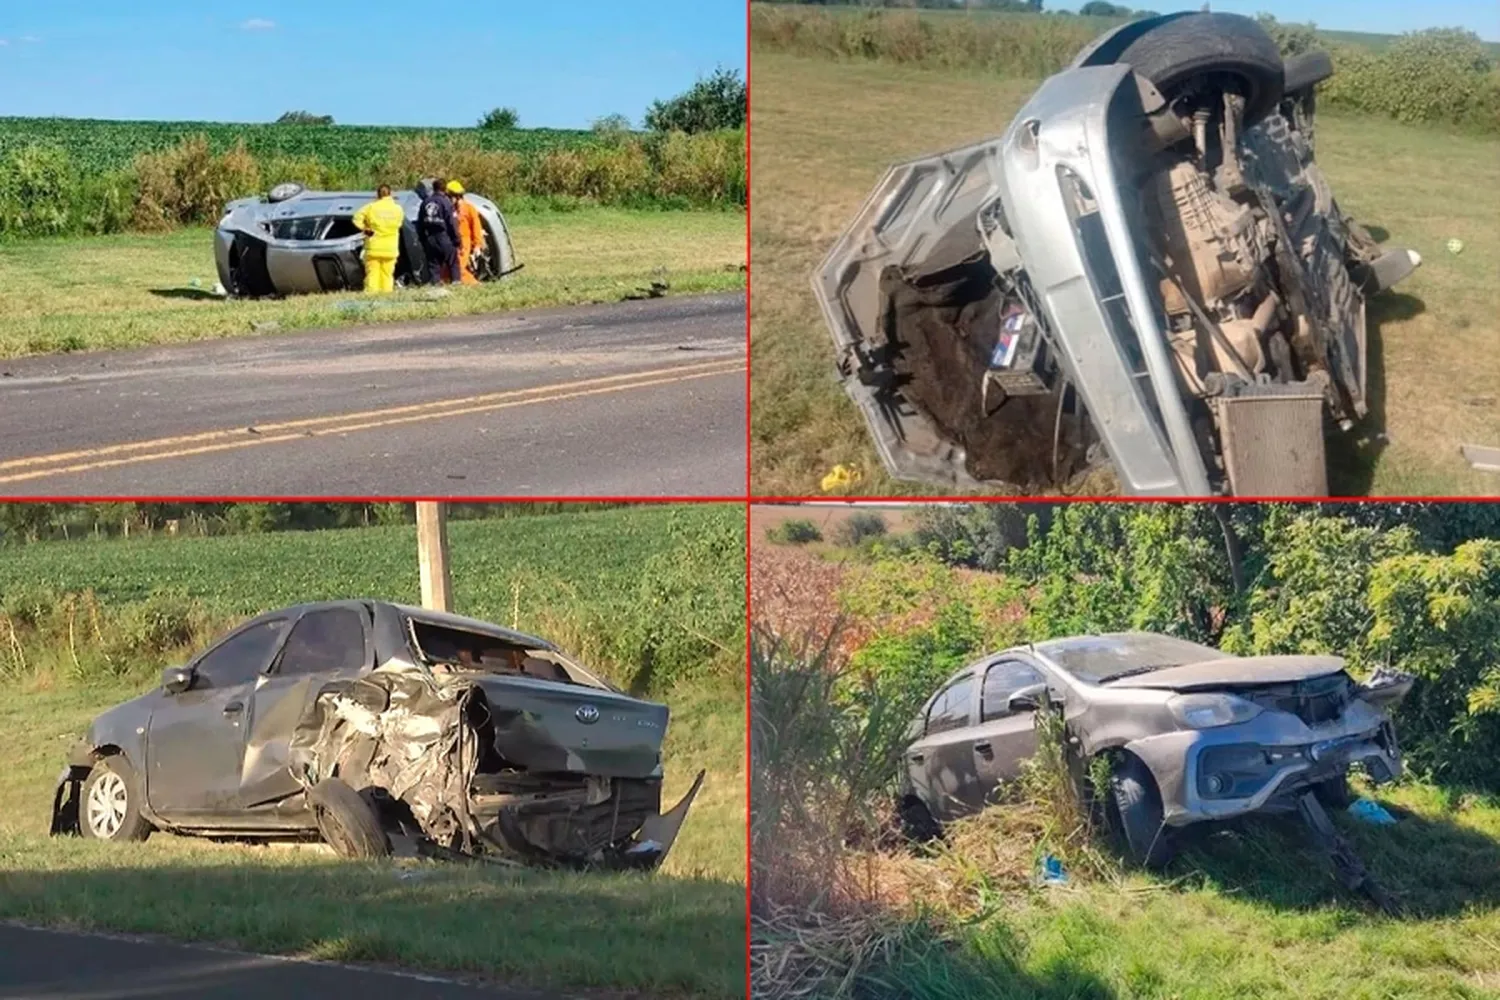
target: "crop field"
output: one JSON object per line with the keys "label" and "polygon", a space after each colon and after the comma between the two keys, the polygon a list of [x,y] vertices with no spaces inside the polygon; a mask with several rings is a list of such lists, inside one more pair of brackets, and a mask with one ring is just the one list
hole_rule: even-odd
{"label": "crop field", "polygon": [[[743,996],[745,836],[744,506],[643,504],[635,507],[449,524],[457,611],[540,631],[609,674],[618,640],[650,615],[656,643],[670,653],[674,631],[689,628],[704,637],[702,658],[715,657],[714,670],[686,671],[652,693],[673,711],[663,752],[668,804],[675,803],[701,768],[708,778],[666,866],[655,875],[548,872],[421,862],[343,862],[317,847],[270,848],[157,835],[142,845],[108,845],[45,836],[52,781],[62,755],[99,711],[149,689],[165,657],[147,647],[115,677],[40,670],[6,680],[0,726],[0,918],[210,941],[262,951],[341,961],[372,961],[558,989],[593,988],[687,1000]],[[410,602],[418,598],[414,528],[395,526],[261,535],[41,542],[5,548],[0,573],[6,613],[59,593],[92,588],[97,605],[111,615],[140,606],[164,586],[227,618],[295,601],[360,594]],[[21,630],[33,662],[67,662],[67,638]]]}
{"label": "crop field", "polygon": [[283,331],[402,320],[428,319],[538,306],[620,301],[660,280],[672,295],[729,291],[745,288],[745,215],[739,211],[640,211],[612,208],[589,208],[566,212],[513,213],[506,217],[523,270],[494,283],[451,288],[448,296],[435,299],[423,295],[428,289],[403,290],[376,305],[357,293],[295,296],[279,300],[226,300],[209,292],[217,280],[211,230],[195,228],[166,233],[35,239],[0,244],[0,358],[71,351],[94,350],[249,335],[268,324]]}
{"label": "crop field", "polygon": [[[859,415],[837,384],[831,342],[811,292],[810,275],[886,169],[895,162],[998,135],[1037,83],[962,70],[942,71],[871,62],[795,56],[756,47],[751,243],[757,283],[751,300],[752,484],[757,495],[809,495],[835,464],[853,464],[865,472],[859,494],[932,492],[932,487],[895,483],[885,476]],[[1497,479],[1469,469],[1458,452],[1462,443],[1500,443],[1500,360],[1493,350],[1500,324],[1500,140],[1373,118],[1319,114],[1316,150],[1342,206],[1387,241],[1419,250],[1425,264],[1397,290],[1371,302],[1370,336],[1372,417],[1353,434],[1332,440],[1333,490],[1341,494],[1493,494]],[[1460,254],[1445,249],[1453,237],[1465,244]]]}
{"label": "crop field", "polygon": [[49,118],[0,117],[0,157],[33,142],[65,148],[75,166],[92,173],[127,168],[139,154],[170,148],[191,135],[206,135],[214,152],[223,153],[241,142],[254,157],[314,157],[338,169],[358,168],[386,157],[393,139],[427,137],[439,142],[463,138],[488,151],[504,151],[525,155],[598,143],[600,136],[588,130],[531,129],[423,128],[413,127],[255,123],[135,121]]}

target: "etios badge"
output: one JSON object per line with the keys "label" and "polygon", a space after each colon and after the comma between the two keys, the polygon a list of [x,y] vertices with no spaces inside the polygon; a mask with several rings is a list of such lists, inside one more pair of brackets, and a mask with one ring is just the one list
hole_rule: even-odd
{"label": "etios badge", "polygon": [[575,712],[575,716],[580,723],[587,725],[591,725],[597,722],[600,717],[599,709],[595,706],[589,704],[579,705]]}

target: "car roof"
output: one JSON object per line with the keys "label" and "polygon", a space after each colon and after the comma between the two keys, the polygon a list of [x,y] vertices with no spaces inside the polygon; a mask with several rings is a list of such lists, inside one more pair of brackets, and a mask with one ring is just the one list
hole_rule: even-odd
{"label": "car roof", "polygon": [[542,649],[553,650],[557,648],[553,643],[540,637],[477,619],[370,598],[351,598],[349,599],[306,602],[264,612],[246,621],[241,627],[266,619],[296,617],[313,610],[343,606],[353,603],[361,603],[373,609],[380,607],[388,608],[403,617],[430,624],[487,634],[516,644]]}

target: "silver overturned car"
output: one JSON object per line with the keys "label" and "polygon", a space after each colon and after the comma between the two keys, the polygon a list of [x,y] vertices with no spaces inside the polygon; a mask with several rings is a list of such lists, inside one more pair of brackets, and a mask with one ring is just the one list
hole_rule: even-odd
{"label": "silver overturned car", "polygon": [[1083,49],[1068,68],[1045,81],[999,138],[892,167],[815,273],[813,287],[836,345],[841,382],[862,411],[884,465],[897,478],[964,488],[986,483],[1022,491],[1056,489],[1109,464],[1122,492],[1144,495],[1327,495],[1325,423],[1346,433],[1368,412],[1366,299],[1409,275],[1421,260],[1412,250],[1385,249],[1342,211],[1314,157],[1315,85],[1334,71],[1327,53],[1311,52],[1286,59],[1255,21],[1237,15],[1193,12],[1152,17],[1121,26]]}
{"label": "silver overturned car", "polygon": [[[216,231],[215,248],[219,282],[228,294],[238,297],[256,297],[362,289],[364,280],[364,234],[353,224],[354,213],[377,197],[373,192],[312,192],[293,182],[274,186],[267,196],[230,201]],[[478,211],[486,238],[475,259],[475,275],[482,281],[495,280],[519,269],[505,218],[494,201],[474,194],[464,196]],[[418,206],[433,180],[419,182],[417,189],[392,192],[408,218],[401,231],[396,276],[397,285],[419,285],[428,282],[427,260],[415,227]]]}
{"label": "silver overturned car", "polygon": [[1412,676],[1382,670],[1360,685],[1346,672],[1343,660],[1332,656],[1231,656],[1207,646],[1154,633],[1117,633],[1053,639],[994,653],[955,672],[926,703],[909,731],[898,802],[906,832],[920,839],[939,834],[941,823],[981,810],[1037,750],[1036,712],[1057,709],[1081,779],[1093,760],[1102,760],[1108,775],[1106,814],[1135,861],[1154,868],[1168,863],[1174,851],[1173,831],[1193,824],[1266,811],[1313,810],[1313,822],[1327,819],[1307,799],[1338,809],[1351,804],[1348,770],[1358,764],[1375,784],[1392,781],[1402,773],[1402,758],[1390,713],[1412,688]]}

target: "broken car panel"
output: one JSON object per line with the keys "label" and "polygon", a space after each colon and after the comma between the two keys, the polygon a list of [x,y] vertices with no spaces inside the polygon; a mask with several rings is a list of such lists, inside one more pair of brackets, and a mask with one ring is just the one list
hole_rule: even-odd
{"label": "broken car panel", "polygon": [[220,836],[321,836],[342,853],[364,856],[389,853],[391,835],[406,834],[442,850],[524,863],[654,868],[665,859],[702,782],[702,774],[676,808],[661,813],[661,747],[669,717],[666,706],[627,696],[584,669],[546,640],[479,621],[375,601],[312,604],[265,614],[241,626],[186,667],[167,668],[161,687],[96,718],[58,779],[51,829],[105,839],[143,839],[152,828]]}
{"label": "broken car panel", "polygon": [[[230,201],[216,231],[216,260],[220,283],[230,295],[247,297],[358,290],[364,285],[363,251],[365,238],[353,222],[354,213],[377,197],[374,193],[309,191],[296,184],[281,184],[266,196]],[[477,210],[484,235],[474,275],[482,281],[498,279],[519,269],[504,216],[495,202],[472,193],[464,196]],[[401,233],[395,280],[400,284],[419,285],[428,282],[427,260],[415,228],[418,206],[434,181],[424,180],[413,190],[394,192],[392,196],[407,215]]]}
{"label": "broken car panel", "polygon": [[1192,13],[1145,19],[1124,26],[1083,51],[1072,67],[1046,80],[999,138],[891,168],[830,252],[812,282],[837,348],[841,381],[865,417],[881,460],[895,477],[961,487],[992,483],[1025,490],[1054,488],[1107,461],[1127,494],[1325,495],[1324,414],[1345,431],[1367,413],[1365,299],[1408,275],[1420,261],[1414,251],[1382,249],[1339,208],[1313,155],[1314,86],[1333,71],[1322,52],[1283,62],[1274,44],[1253,21],[1236,15]]}

